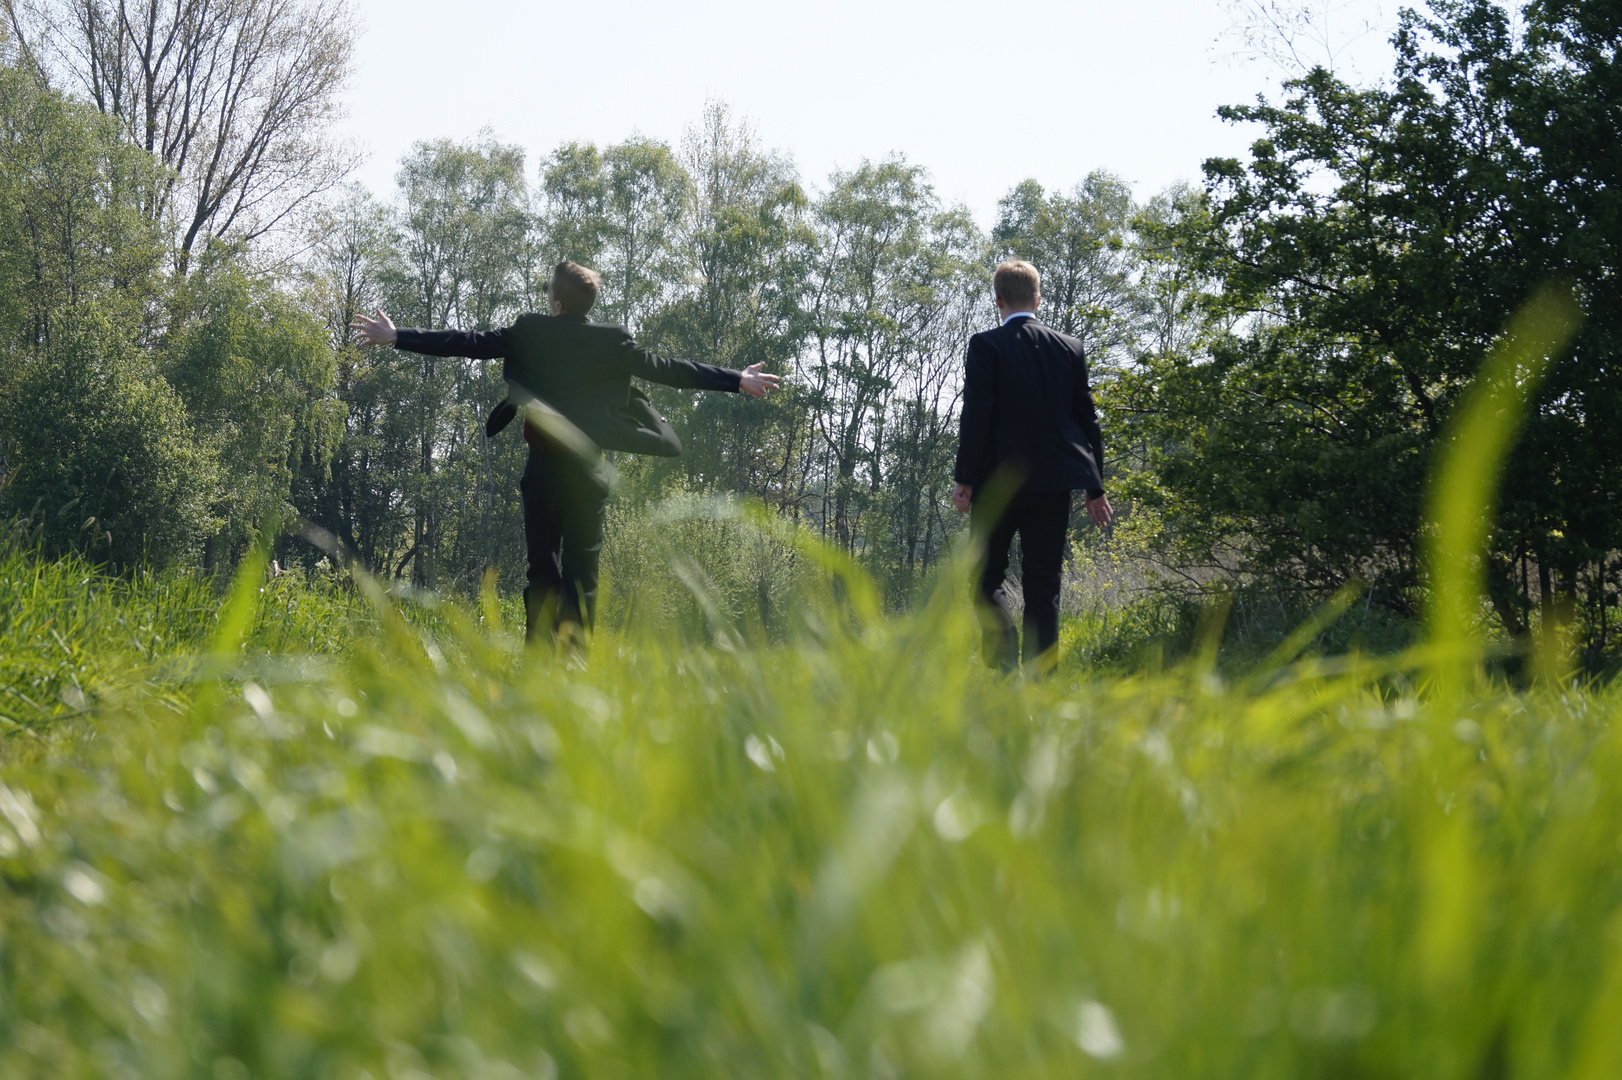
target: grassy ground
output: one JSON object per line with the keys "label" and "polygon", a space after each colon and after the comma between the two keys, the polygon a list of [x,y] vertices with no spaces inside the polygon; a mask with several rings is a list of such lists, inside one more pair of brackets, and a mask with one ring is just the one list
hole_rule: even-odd
{"label": "grassy ground", "polygon": [[718,622],[707,644],[633,630],[599,635],[585,661],[518,650],[508,605],[419,609],[332,578],[266,577],[251,565],[224,607],[208,584],[180,576],[113,584],[76,567],[9,555],[0,574],[0,644],[10,728],[0,786],[0,1075],[8,1077],[388,1078],[645,1077],[1613,1077],[1622,1073],[1622,810],[1616,692],[1572,689],[1435,691],[1419,656],[1249,666],[1243,678],[1197,661],[1154,674],[1097,676],[1075,663],[1047,682],[1007,681],[976,665],[967,602],[944,590],[912,617],[881,619],[869,587],[823,555],[824,576],[795,603],[792,640],[753,648]]}

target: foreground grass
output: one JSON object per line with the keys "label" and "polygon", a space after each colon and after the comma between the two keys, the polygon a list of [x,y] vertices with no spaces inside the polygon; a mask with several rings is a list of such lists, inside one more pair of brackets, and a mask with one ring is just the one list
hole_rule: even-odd
{"label": "foreground grass", "polygon": [[[393,1078],[642,1077],[1484,1077],[1622,1075],[1622,806],[1615,692],[1476,692],[1443,708],[1400,660],[1309,664],[1227,687],[1198,666],[1152,677],[1006,682],[976,666],[965,606],[944,593],[913,619],[878,620],[849,583],[850,609],[806,602],[794,642],[771,650],[602,635],[585,664],[520,653],[497,608],[407,620],[332,583],[249,579],[222,615],[211,591],[180,579],[136,593],[55,564],[35,567],[34,604],[60,607],[55,635],[9,619],[7,671],[37,711],[16,708],[0,793],[0,1072],[5,1077]],[[326,662],[270,662],[317,652]]]}

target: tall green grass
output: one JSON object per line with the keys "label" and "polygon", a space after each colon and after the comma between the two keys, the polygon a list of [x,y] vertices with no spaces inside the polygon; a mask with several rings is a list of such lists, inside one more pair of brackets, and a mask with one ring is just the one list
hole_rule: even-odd
{"label": "tall green grass", "polygon": [[[75,566],[6,555],[4,657],[11,725],[0,775],[0,1077],[366,1078],[729,1077],[1613,1077],[1622,1074],[1622,764],[1618,690],[1574,687],[1551,662],[1530,690],[1489,683],[1474,628],[1470,576],[1444,573],[1430,642],[1387,658],[1300,656],[1356,596],[1348,590],[1261,661],[1238,671],[1217,665],[1212,633],[1185,664],[1106,677],[1074,662],[1050,680],[1004,679],[979,665],[962,563],[911,615],[883,617],[876,588],[842,558],[747,513],[725,527],[758,530],[761,552],[792,552],[794,592],[772,634],[752,630],[746,597],[714,596],[698,569],[621,562],[622,574],[674,574],[701,615],[701,637],[682,636],[676,603],[598,634],[584,655],[520,649],[511,601],[415,608],[368,581],[267,577],[257,557],[226,594],[181,576],[112,584]],[[1441,493],[1493,461],[1470,442],[1505,437],[1467,403]],[[1484,535],[1467,512],[1438,516],[1436,546],[1468,565]]]}
{"label": "tall green grass", "polygon": [[[794,642],[773,648],[709,647],[605,633],[582,666],[541,651],[520,659],[513,634],[454,608],[431,636],[381,606],[357,624],[342,661],[154,696],[140,685],[106,688],[73,729],[4,769],[0,803],[0,1075],[21,1077],[1006,1076],[1478,1076],[1615,1075],[1618,964],[1610,930],[1622,903],[1616,694],[1556,687],[1517,695],[1480,689],[1438,711],[1415,660],[1313,663],[1233,686],[1196,665],[1153,677],[1008,682],[976,665],[968,606],[945,594],[912,619],[883,620],[831,603],[803,608]],[[269,605],[249,584],[243,620],[251,628]]]}
{"label": "tall green grass", "polygon": [[[0,532],[0,732],[46,734],[105,700],[160,699],[178,707],[202,669],[200,660],[219,633],[223,582],[180,569],[112,578],[87,561],[71,557],[51,562],[37,557],[29,548]],[[241,677],[245,671],[274,681],[297,670],[343,660],[355,641],[377,631],[376,610],[346,576],[295,569],[254,578],[255,603],[241,631],[229,673]],[[392,610],[415,625],[430,629],[437,625],[436,611],[408,598]]]}

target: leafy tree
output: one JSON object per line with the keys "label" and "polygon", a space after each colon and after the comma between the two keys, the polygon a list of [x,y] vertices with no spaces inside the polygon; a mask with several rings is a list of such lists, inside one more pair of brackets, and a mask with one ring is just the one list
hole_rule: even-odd
{"label": "leafy tree", "polygon": [[[651,348],[736,369],[763,362],[777,372],[789,371],[806,329],[801,306],[811,235],[806,219],[808,201],[789,162],[760,150],[752,131],[719,103],[709,105],[700,124],[688,132],[681,149],[688,203],[682,215],[671,300],[647,321],[642,334]],[[747,492],[783,509],[795,507],[802,491],[796,470],[807,444],[804,404],[792,383],[784,392],[756,401],[656,387],[649,390],[682,434],[686,452],[674,461],[625,462],[630,477],[645,486],[676,482],[691,489]]]}
{"label": "leafy tree", "polygon": [[1129,246],[1129,226],[1135,208],[1128,184],[1108,172],[1094,172],[1067,195],[1057,191],[1047,194],[1035,180],[1025,180],[999,202],[999,215],[991,236],[999,256],[1024,259],[1036,265],[1042,275],[1042,318],[1048,325],[1082,340],[1090,359],[1099,364],[1126,345],[1130,329],[1126,319],[1133,258]]}
{"label": "leafy tree", "polygon": [[1208,225],[1209,203],[1202,189],[1179,183],[1154,196],[1138,209],[1132,223],[1131,257],[1132,277],[1125,299],[1125,318],[1129,321],[1134,351],[1152,356],[1193,355],[1212,331],[1213,306],[1210,302],[1220,289],[1220,282],[1198,268],[1188,250],[1190,237],[1202,235]]}
{"label": "leafy tree", "polygon": [[172,310],[173,330],[163,352],[163,373],[182,400],[200,436],[219,464],[219,483],[213,512],[219,528],[205,538],[205,561],[210,566],[233,564],[265,523],[278,522],[289,514],[293,471],[306,456],[326,465],[343,431],[344,405],[331,395],[335,355],[321,325],[290,296],[247,267],[238,251],[219,243],[204,252],[193,274],[178,287]]}
{"label": "leafy tree", "polygon": [[8,444],[5,494],[14,509],[37,522],[44,545],[53,555],[79,549],[117,569],[183,559],[193,553],[197,539],[215,528],[211,507],[220,473],[208,443],[196,439],[182,401],[148,363],[145,352],[131,343],[123,325],[88,306],[73,314],[64,313],[48,346],[12,365],[0,401],[0,428]]}
{"label": "leafy tree", "polygon": [[1227,549],[1254,571],[1318,590],[1360,575],[1375,579],[1383,603],[1411,612],[1420,583],[1414,561],[1423,479],[1449,411],[1510,314],[1552,278],[1575,282],[1590,317],[1574,348],[1550,367],[1510,471],[1488,574],[1496,613],[1508,631],[1523,632],[1531,605],[1563,594],[1589,607],[1591,628],[1604,632],[1617,537],[1615,425],[1594,422],[1617,410],[1615,274],[1617,155],[1612,131],[1622,104],[1613,49],[1622,19],[1614,5],[1529,4],[1517,30],[1508,11],[1486,0],[1451,0],[1403,17],[1392,81],[1356,90],[1320,68],[1288,84],[1289,101],[1226,109],[1225,116],[1264,127],[1249,159],[1207,162],[1210,213],[1188,213],[1169,234],[1189,254],[1193,271],[1220,281],[1220,320],[1237,329],[1216,334],[1204,361],[1172,349],[1150,359],[1134,400],[1155,429],[1157,491],[1174,532],[1209,557]]}
{"label": "leafy tree", "polygon": [[[544,253],[539,285],[543,286],[553,264],[564,259],[595,268],[599,262],[608,227],[606,219],[609,181],[603,155],[594,144],[570,143],[561,144],[541,165],[541,191]],[[538,294],[533,309],[545,311]]]}
{"label": "leafy tree", "polygon": [[994,309],[990,297],[986,238],[962,207],[938,213],[931,222],[917,286],[922,304],[916,330],[919,342],[897,372],[889,405],[888,431],[883,448],[885,481],[874,502],[875,513],[867,524],[869,561],[888,587],[892,602],[905,602],[938,561],[952,532],[963,523],[947,506],[958,437],[956,419],[963,383],[963,359],[969,337],[985,328]]}
{"label": "leafy tree", "polygon": [[622,323],[635,335],[646,316],[681,278],[676,247],[691,180],[672,151],[664,144],[641,138],[635,138],[609,148],[604,155],[607,189],[604,209],[605,243],[600,270],[604,276],[604,295],[598,319]]}
{"label": "leafy tree", "polygon": [[403,533],[404,516],[394,493],[387,443],[382,437],[382,420],[394,403],[392,368],[386,353],[362,350],[354,343],[350,325],[356,316],[381,304],[380,271],[392,248],[393,229],[387,208],[360,187],[353,187],[315,226],[308,263],[304,269],[304,302],[320,319],[335,360],[333,394],[344,410],[343,434],[329,462],[316,455],[302,454],[294,484],[293,501],[297,511],[335,534],[370,567],[381,567],[392,552],[391,543]]}
{"label": "leafy tree", "polygon": [[144,345],[162,286],[160,237],[140,207],[160,175],[146,156],[122,143],[114,127],[93,111],[47,89],[25,68],[0,66],[0,496],[8,513],[32,518],[50,552],[81,549],[118,567],[185,557],[212,523],[208,513],[217,473],[212,455],[196,440],[182,404],[156,370]]}
{"label": "leafy tree", "polygon": [[810,301],[814,337],[804,368],[823,461],[821,522],[839,546],[855,552],[860,531],[858,518],[882,483],[887,409],[898,375],[924,341],[918,333],[930,313],[930,295],[920,289],[928,231],[938,205],[921,168],[894,158],[878,164],[866,163],[850,173],[834,174],[831,188],[817,205],[818,246],[815,287]]}
{"label": "leafy tree", "polygon": [[[511,319],[519,297],[521,261],[531,224],[523,151],[485,136],[479,143],[423,142],[405,159],[397,176],[401,203],[395,254],[382,271],[382,289],[396,318],[409,325],[487,329]],[[399,494],[410,508],[412,528],[400,566],[410,563],[415,581],[433,588],[458,577],[473,582],[509,544],[496,542],[515,513],[522,449],[513,438],[491,442],[483,432],[484,414],[504,393],[499,364],[397,353],[398,394],[384,421],[382,436],[393,448],[412,447],[410,471],[399,478]]]}
{"label": "leafy tree", "polygon": [[0,66],[0,340],[6,347],[26,350],[51,342],[54,323],[70,308],[96,300],[109,312],[114,305],[133,331],[143,331],[162,287],[160,235],[139,209],[162,174],[145,155],[120,143],[115,127],[92,111],[40,85],[26,68]]}

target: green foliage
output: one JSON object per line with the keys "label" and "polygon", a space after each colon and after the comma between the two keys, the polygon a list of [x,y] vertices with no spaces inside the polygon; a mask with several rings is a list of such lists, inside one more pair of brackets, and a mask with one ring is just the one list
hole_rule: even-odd
{"label": "green foliage", "polygon": [[649,507],[618,499],[610,503],[602,563],[605,595],[600,618],[622,632],[700,643],[713,640],[727,646],[780,641],[823,582],[796,549],[794,530],[763,507],[678,491]]}
{"label": "green foliage", "polygon": [[[371,564],[392,576],[407,573],[420,586],[471,590],[491,565],[515,566],[519,531],[517,485],[524,450],[515,436],[492,444],[482,433],[483,416],[503,395],[499,364],[398,353],[369,360],[372,377],[351,386],[364,405],[342,456],[347,472],[332,479],[351,494],[338,500],[341,514],[322,523],[345,538],[366,533],[380,559]],[[435,141],[418,144],[398,173],[401,206],[392,229],[369,229],[367,257],[375,269],[374,296],[406,325],[490,329],[515,313],[525,256],[532,256],[523,151],[487,136],[476,142]],[[398,517],[405,528],[379,530]]]}
{"label": "green foliage", "polygon": [[[478,616],[446,605],[433,626],[411,625],[364,573],[365,617],[327,586],[262,587],[268,538],[245,560],[186,693],[104,680],[86,692],[75,645],[99,632],[152,634],[138,608],[173,601],[144,582],[112,610],[89,593],[67,609],[74,638],[36,620],[63,571],[16,555],[0,566],[0,585],[23,615],[0,640],[35,695],[11,695],[40,714],[47,689],[84,715],[11,736],[0,772],[1,1066],[8,1076],[237,1075],[643,1076],[1070,1075],[1104,1069],[1144,1077],[1612,1075],[1622,1064],[1613,1024],[1620,954],[1606,942],[1622,898],[1614,851],[1621,698],[1554,680],[1519,694],[1461,675],[1469,632],[1443,618],[1427,648],[1384,660],[1296,661],[1358,595],[1347,589],[1230,688],[1216,672],[1214,629],[1189,665],[1130,678],[1005,678],[973,663],[965,559],[913,614],[885,618],[878,588],[843,550],[807,541],[762,512],[738,515],[712,539],[752,528],[802,561],[804,590],[777,646],[750,648],[698,562],[672,566],[702,608],[716,646],[684,644],[665,621],[522,657],[491,589]],[[1465,491],[1475,506],[1438,506],[1436,559],[1479,556],[1495,458],[1487,415],[1522,413],[1529,386],[1502,386],[1514,349],[1448,436],[1458,450],[1438,486]],[[281,620],[349,643],[332,665],[253,664],[254,628]],[[1473,577],[1448,578],[1440,610],[1467,607]]]}
{"label": "green foliage", "polygon": [[298,303],[244,265],[239,253],[222,244],[209,248],[175,293],[171,317],[175,328],[164,350],[164,372],[220,468],[214,511],[219,527],[205,534],[210,565],[234,565],[263,523],[281,521],[292,510],[288,502],[294,466],[306,458],[323,467],[330,460],[342,429],[345,405],[329,396],[334,376],[334,354],[319,323]]}
{"label": "green foliage", "polygon": [[161,285],[159,234],[139,209],[160,176],[146,156],[122,144],[111,121],[43,87],[29,69],[0,65],[0,517],[26,517],[50,552],[83,550],[116,566],[185,557],[209,520],[208,503],[215,477],[213,458],[197,441],[182,404],[155,369],[143,344]]}
{"label": "green foliage", "polygon": [[[720,105],[710,104],[699,127],[683,142],[681,163],[690,179],[684,189],[688,197],[677,246],[682,290],[667,289],[666,303],[639,327],[650,347],[739,369],[758,363],[785,375],[792,370],[807,329],[803,305],[809,256],[815,242],[806,218],[809,201],[789,162],[758,147],[751,132]],[[744,493],[792,513],[798,494],[795,469],[810,440],[804,391],[791,378],[786,391],[755,403],[654,387],[653,394],[684,438],[684,455],[673,461],[648,461],[627,476],[644,490],[668,485]]]}
{"label": "green foliage", "polygon": [[[1229,590],[1192,593],[1163,589],[1111,603],[1093,603],[1062,619],[1060,647],[1062,671],[1081,678],[1103,673],[1125,676],[1146,670],[1157,671],[1194,661],[1209,653],[1218,671],[1226,676],[1242,676],[1262,663],[1300,628],[1311,623],[1318,611],[1299,590],[1283,590],[1255,581]],[[1303,640],[1296,654],[1329,657],[1370,657],[1399,655],[1418,642],[1419,624],[1371,603],[1366,591],[1359,590],[1357,600]]]}
{"label": "green foliage", "polygon": [[[1102,171],[1065,190],[1025,181],[1008,193],[988,234],[964,208],[941,205],[924,168],[896,157],[861,163],[813,190],[723,105],[713,102],[677,147],[638,137],[616,144],[564,143],[527,176],[525,152],[492,137],[422,142],[402,161],[392,206],[356,190],[326,206],[298,273],[272,277],[233,238],[216,235],[166,277],[159,192],[178,182],[110,120],[46,87],[28,67],[0,67],[0,476],[6,516],[29,516],[50,553],[77,549],[120,568],[192,558],[225,569],[247,551],[261,522],[295,512],[327,527],[380,576],[470,596],[493,570],[504,587],[524,576],[518,483],[526,452],[515,431],[488,441],[481,420],[503,391],[497,364],[356,350],[346,329],[355,313],[383,305],[402,323],[488,329],[542,305],[549,266],[568,255],[605,272],[599,317],[624,321],[650,348],[737,368],[761,361],[787,380],[765,401],[653,389],[688,448],[680,459],[623,459],[616,528],[643,538],[659,533],[641,507],[666,498],[750,497],[858,559],[895,609],[926,594],[961,522],[945,508],[965,341],[992,321],[986,270],[998,254],[1028,256],[1044,271],[1046,319],[1086,340],[1093,362],[1120,525],[1091,548],[1105,556],[1123,544],[1172,566],[1188,588],[1115,624],[1083,619],[1087,656],[1142,655],[1150,640],[1187,650],[1212,583],[1286,614],[1233,625],[1283,628],[1348,582],[1368,580],[1381,625],[1404,626],[1427,602],[1420,564],[1423,481],[1447,420],[1514,309],[1552,279],[1572,283],[1586,320],[1565,353],[1548,357],[1539,398],[1508,458],[1509,479],[1482,566],[1498,629],[1525,642],[1577,633],[1590,671],[1612,663],[1619,598],[1617,436],[1616,353],[1617,15],[1609,4],[1532,3],[1519,19],[1490,0],[1446,0],[1404,17],[1392,79],[1363,89],[1316,70],[1287,85],[1285,101],[1228,110],[1262,132],[1248,160],[1208,162],[1206,190],[1178,187],[1137,205],[1120,179]],[[798,604],[796,579],[740,569],[731,523],[684,521],[725,612],[779,612]],[[696,625],[704,608],[660,560],[622,546],[626,582],[666,582],[657,620]],[[273,554],[308,566],[315,554],[285,537]]]}
{"label": "green foliage", "polygon": [[1228,118],[1263,125],[1249,159],[1207,162],[1209,200],[1149,229],[1163,248],[1184,253],[1194,273],[1216,279],[1209,349],[1158,348],[1123,385],[1121,398],[1150,450],[1141,494],[1161,508],[1170,531],[1195,557],[1235,565],[1323,595],[1353,578],[1373,579],[1381,603],[1411,614],[1419,603],[1417,544],[1425,475],[1443,426],[1512,312],[1552,280],[1574,282],[1588,320],[1570,348],[1550,358],[1538,400],[1508,460],[1508,480],[1485,568],[1497,621],[1512,636],[1528,633],[1536,608],[1579,607],[1591,648],[1604,650],[1615,593],[1616,515],[1606,511],[1618,489],[1613,426],[1591,422],[1616,410],[1614,266],[1611,201],[1594,194],[1616,186],[1614,139],[1599,132],[1618,110],[1614,6],[1527,4],[1517,27],[1507,9],[1485,0],[1459,0],[1404,15],[1393,79],[1374,88],[1354,89],[1320,68],[1289,84],[1287,102],[1226,109]]}
{"label": "green foliage", "polygon": [[[138,699],[157,706],[178,705],[187,700],[198,659],[216,632],[221,598],[215,581],[192,570],[137,570],[114,578],[78,555],[47,560],[12,536],[0,550],[0,715],[0,728],[49,735],[56,726],[103,702]],[[374,626],[371,611],[344,578],[329,572],[306,575],[298,571],[277,575],[259,590],[244,652],[249,663],[275,671],[345,657],[356,633]]]}
{"label": "green foliage", "polygon": [[990,236],[1000,254],[1033,262],[1042,276],[1042,319],[1054,328],[1081,339],[1095,368],[1127,342],[1133,260],[1127,236],[1134,205],[1129,184],[1107,172],[1094,172],[1069,193],[1046,193],[1035,180],[1025,180],[999,202],[999,216]]}
{"label": "green foliage", "polygon": [[159,231],[140,209],[163,177],[149,157],[121,141],[115,123],[45,87],[28,68],[0,64],[0,349],[25,352],[49,341],[58,322],[77,305],[93,303],[131,323],[132,334],[145,327],[147,310],[162,282],[158,270],[164,253]]}
{"label": "green foliage", "polygon": [[49,345],[14,363],[0,407],[0,428],[8,441],[5,497],[12,512],[28,519],[49,552],[79,550],[121,569],[142,564],[163,565],[191,554],[198,536],[211,530],[217,465],[207,446],[200,444],[180,399],[126,335],[88,304],[58,320]]}

